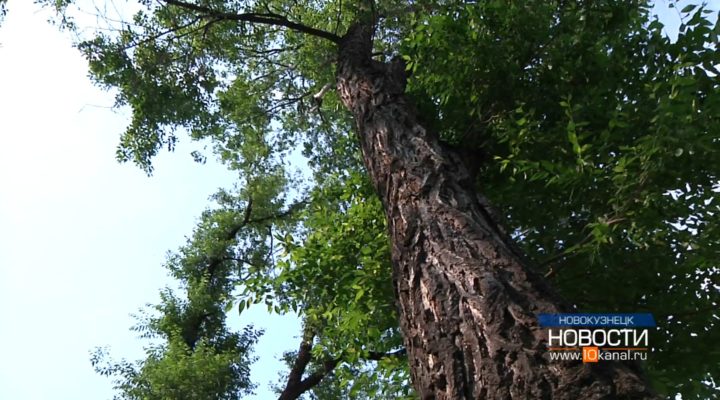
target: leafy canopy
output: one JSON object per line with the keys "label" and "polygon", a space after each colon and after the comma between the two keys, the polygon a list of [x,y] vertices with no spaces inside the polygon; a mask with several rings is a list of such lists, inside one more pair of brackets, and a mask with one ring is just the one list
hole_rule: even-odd
{"label": "leafy canopy", "polygon": [[[135,368],[104,370],[122,377],[120,388],[125,398],[141,398],[135,390],[156,390],[159,376],[199,383],[183,374],[201,363],[228,380],[221,390],[235,391],[247,384],[226,374],[249,360],[224,352],[225,340],[250,344],[255,336],[228,333],[221,324],[228,307],[264,304],[274,313],[297,312],[315,336],[314,360],[341,360],[335,372],[340,391],[356,386],[371,398],[408,380],[402,363],[366,361],[371,352],[390,352],[401,347],[393,299],[384,215],[361,165],[351,123],[333,90],[335,53],[332,37],[342,35],[353,21],[378,18],[375,47],[379,61],[401,54],[411,74],[408,91],[424,120],[450,146],[462,147],[478,170],[478,188],[496,207],[502,222],[563,296],[585,311],[651,311],[661,324],[651,339],[656,349],[645,366],[660,393],[682,393],[685,399],[719,395],[710,383],[720,375],[720,360],[717,304],[720,290],[720,224],[717,200],[719,165],[718,33],[717,15],[705,6],[682,5],[679,38],[670,40],[648,4],[638,1],[374,1],[307,1],[139,0],[133,17],[122,22],[107,15],[106,24],[78,43],[97,83],[115,91],[118,105],[132,109],[132,119],[121,138],[117,157],[152,172],[152,157],[165,147],[172,149],[182,131],[194,139],[211,138],[214,155],[240,174],[236,189],[218,193],[215,208],[205,213],[193,238],[168,260],[168,267],[185,286],[185,299],[164,292],[157,317],[140,325],[166,340]],[[176,341],[198,314],[204,325],[193,353]],[[70,0],[42,2],[57,7],[65,26],[76,28]],[[326,38],[290,27],[291,22],[328,33]],[[276,22],[244,20],[237,15],[262,15]],[[385,385],[364,384],[379,373]],[[313,96],[323,92],[322,104]]]}

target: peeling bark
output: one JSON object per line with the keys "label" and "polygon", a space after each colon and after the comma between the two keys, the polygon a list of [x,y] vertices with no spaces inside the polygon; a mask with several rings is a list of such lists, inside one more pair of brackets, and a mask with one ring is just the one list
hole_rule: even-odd
{"label": "peeling bark", "polygon": [[556,313],[568,310],[539,277],[494,222],[486,206],[475,191],[471,175],[458,155],[440,144],[436,135],[421,126],[410,103],[404,95],[405,80],[404,65],[399,59],[387,64],[372,60],[371,28],[355,24],[340,41],[337,88],[343,102],[355,118],[365,165],[384,206],[392,244],[393,280],[414,386],[422,399],[610,399],[621,398],[646,399],[655,398],[636,365],[607,361],[596,364],[548,361],[545,331],[538,326],[536,313]]}

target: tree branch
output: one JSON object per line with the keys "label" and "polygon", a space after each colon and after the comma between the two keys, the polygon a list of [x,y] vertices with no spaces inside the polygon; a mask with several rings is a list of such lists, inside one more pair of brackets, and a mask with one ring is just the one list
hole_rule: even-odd
{"label": "tree branch", "polygon": [[[295,361],[292,366],[288,378],[287,383],[277,400],[296,400],[304,393],[318,384],[327,376],[343,361],[342,357],[325,359],[322,363],[322,367],[304,379],[302,377],[306,371],[307,367],[312,360],[312,350],[315,333],[308,327],[306,327],[304,333]],[[387,357],[404,357],[407,349],[403,348],[396,351],[387,353],[377,352],[369,352],[366,360],[378,361]]]}
{"label": "tree branch", "polygon": [[369,352],[368,355],[367,360],[378,361],[385,358],[394,357],[403,357],[407,355],[407,350],[404,348],[388,353],[374,352]]}
{"label": "tree branch", "polygon": [[285,16],[271,12],[263,13],[234,13],[218,11],[211,8],[178,0],[161,0],[166,4],[197,12],[203,17],[207,17],[221,20],[225,20],[245,22],[285,27],[298,32],[326,39],[336,44],[340,42],[341,37],[333,33],[322,30],[291,21]]}
{"label": "tree branch", "polygon": [[311,352],[315,335],[310,329],[306,328],[294,363],[290,371],[286,388],[283,392],[284,393],[292,386],[296,385],[301,382],[304,373],[307,366],[311,360],[312,356]]}
{"label": "tree branch", "polygon": [[[296,393],[295,397],[289,397],[285,398],[281,396],[278,400],[293,400],[298,398],[301,394],[315,386],[323,379],[333,371],[336,366],[342,362],[342,358],[336,358],[334,359],[326,359],[323,363],[323,368],[315,372],[306,378],[296,383],[293,393]],[[404,348],[393,352],[387,353],[373,352],[369,352],[367,360],[378,361],[387,357],[401,357],[406,355],[406,351]],[[310,353],[311,348],[307,351]]]}
{"label": "tree branch", "polygon": [[340,361],[339,359],[330,359],[323,362],[323,366],[322,370],[317,371],[296,384],[288,394],[291,397],[283,397],[285,394],[285,390],[277,400],[294,400],[307,391],[318,384],[326,376],[331,373]]}
{"label": "tree branch", "polygon": [[[250,224],[288,217],[299,210],[307,204],[307,200],[301,200],[289,206],[287,210],[267,216],[253,219],[252,216],[253,201],[251,197],[248,201],[244,211],[242,220],[236,225],[231,228],[222,238],[222,240],[232,240],[237,236],[241,229]],[[203,313],[193,318],[188,335],[184,338],[188,346],[192,349],[194,349],[196,342],[200,339],[199,334],[201,326],[211,315],[207,313]],[[231,260],[227,257],[219,255],[213,255],[208,257],[206,271],[208,281],[212,283],[213,279],[216,278],[216,272],[222,263]]]}
{"label": "tree branch", "polygon": [[[177,32],[181,30],[189,27],[200,21],[203,18],[199,16],[184,24],[167,29],[158,33],[145,38],[136,42],[129,43],[120,49],[124,51],[158,39],[169,34]],[[215,22],[211,20],[202,26],[196,29],[194,29],[182,35],[177,35],[178,38],[201,29],[203,29],[208,26]]]}
{"label": "tree branch", "polygon": [[305,327],[303,337],[295,360],[288,376],[287,384],[278,398],[278,400],[294,400],[298,398],[305,392],[319,383],[322,378],[330,371],[334,368],[336,364],[324,366],[323,371],[319,371],[312,374],[307,379],[301,379],[308,365],[312,359],[312,350],[315,334],[309,327]]}
{"label": "tree branch", "polygon": [[[557,254],[551,256],[539,263],[538,267],[541,268],[546,266],[550,266],[544,275],[545,279],[550,278],[557,273],[558,268],[554,268],[551,264],[560,259],[570,256],[587,243],[591,242],[594,237],[593,233],[590,233],[578,243],[565,249]],[[607,220],[605,224],[609,226],[627,220],[623,217],[615,217]]]}

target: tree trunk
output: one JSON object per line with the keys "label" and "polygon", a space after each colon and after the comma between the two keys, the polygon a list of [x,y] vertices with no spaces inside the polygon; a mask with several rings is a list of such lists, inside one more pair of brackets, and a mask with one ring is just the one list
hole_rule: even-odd
{"label": "tree trunk", "polygon": [[393,279],[413,382],[421,399],[574,399],[655,398],[639,370],[632,364],[604,361],[594,364],[548,360],[545,331],[538,326],[536,314],[568,311],[539,276],[535,274],[496,225],[479,199],[468,170],[457,155],[439,142],[436,134],[427,131],[419,124],[413,108],[404,95],[404,63],[397,61],[387,64],[372,60],[371,28],[355,24],[340,42],[337,85],[342,101],[355,117],[365,165],[384,206],[392,244]]}

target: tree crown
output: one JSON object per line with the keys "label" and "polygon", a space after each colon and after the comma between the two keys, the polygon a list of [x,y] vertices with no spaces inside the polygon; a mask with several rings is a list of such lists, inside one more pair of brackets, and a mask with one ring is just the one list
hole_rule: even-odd
{"label": "tree crown", "polygon": [[[222,366],[238,374],[238,353],[224,354],[227,343],[251,345],[255,333],[227,333],[223,324],[226,309],[263,303],[274,313],[298,312],[313,339],[313,360],[338,360],[336,375],[343,384],[365,382],[374,374],[385,376],[389,386],[374,389],[396,393],[408,374],[401,363],[369,361],[372,354],[393,352],[401,346],[393,299],[384,215],[363,170],[351,122],[334,92],[337,43],[355,21],[374,27],[373,56],[378,63],[402,56],[411,75],[407,88],[426,126],[437,132],[448,146],[462,147],[477,171],[478,187],[497,207],[502,222],[540,269],[576,307],[586,311],[652,311],[662,326],[652,337],[658,349],[646,366],[660,392],[703,397],[715,390],[703,383],[719,375],[720,354],[696,350],[715,348],[720,335],[717,325],[719,231],[717,198],[719,163],[717,39],[720,28],[707,6],[688,6],[679,11],[683,20],[677,40],[671,41],[645,2],[522,1],[449,2],[445,1],[283,1],[162,0],[140,2],[130,21],[114,22],[78,42],[97,83],[115,91],[117,104],[132,109],[132,120],[120,139],[117,157],[152,172],[152,158],[163,148],[172,149],[181,131],[194,139],[211,138],[214,154],[240,175],[237,189],[218,192],[215,207],[204,214],[192,239],[168,260],[168,268],[187,286],[186,300],[164,292],[157,316],[141,326],[167,339],[168,346],[150,352],[140,371],[127,367],[105,370],[126,377],[120,388],[129,399],[141,385],[151,385],[163,362],[191,365],[210,351]],[[66,27],[77,28],[69,13],[72,1],[44,1],[58,9]],[[229,376],[220,390],[237,391],[248,383]],[[178,362],[179,337],[195,352]]]}

